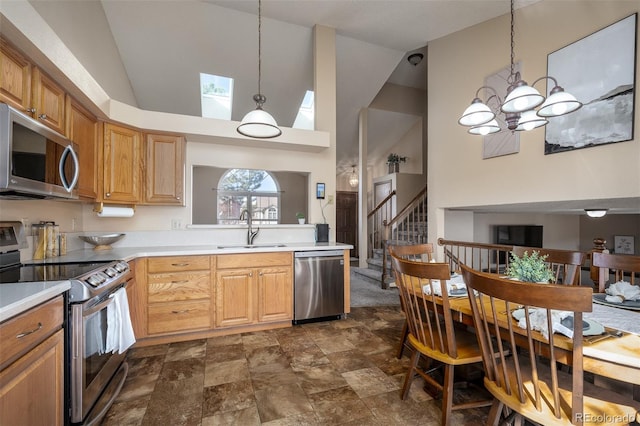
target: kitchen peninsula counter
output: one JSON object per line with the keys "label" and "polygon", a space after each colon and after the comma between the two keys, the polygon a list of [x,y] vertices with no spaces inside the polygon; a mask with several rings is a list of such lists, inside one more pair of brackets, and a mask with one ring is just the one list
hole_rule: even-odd
{"label": "kitchen peninsula counter", "polygon": [[[66,255],[44,260],[43,263],[85,262],[119,260],[130,261],[142,257],[173,256],[202,255],[243,254],[251,253],[307,251],[324,250],[349,250],[354,247],[348,244],[332,242],[317,243],[312,242],[308,243],[262,243],[251,246],[235,243],[229,244],[193,245],[181,245],[126,247],[119,247],[115,246],[109,250],[94,250],[90,248],[72,251]],[[40,263],[36,261],[32,263]]]}

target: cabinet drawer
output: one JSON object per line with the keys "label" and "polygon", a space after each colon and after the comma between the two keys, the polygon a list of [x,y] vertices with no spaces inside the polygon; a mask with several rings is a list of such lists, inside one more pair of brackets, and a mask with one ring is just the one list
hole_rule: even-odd
{"label": "cabinet drawer", "polygon": [[259,267],[279,265],[292,265],[292,252],[274,252],[272,253],[240,254],[218,255],[217,258],[217,269],[245,267]]}
{"label": "cabinet drawer", "polygon": [[0,369],[4,367],[43,341],[57,330],[61,328],[63,321],[64,308],[62,295],[51,300],[16,317],[8,320],[0,325]]}
{"label": "cabinet drawer", "polygon": [[210,256],[172,256],[170,257],[156,257],[148,258],[148,273],[178,272],[182,271],[207,270],[210,268]]}
{"label": "cabinet drawer", "polygon": [[194,272],[187,272],[156,274],[148,274],[148,303],[152,303],[187,300],[202,299],[209,299],[211,295],[211,280],[209,271],[198,271]]}
{"label": "cabinet drawer", "polygon": [[191,301],[176,303],[167,303],[150,305],[148,308],[148,330],[149,334],[171,333],[199,329],[207,329],[211,327],[210,314],[210,301]]}

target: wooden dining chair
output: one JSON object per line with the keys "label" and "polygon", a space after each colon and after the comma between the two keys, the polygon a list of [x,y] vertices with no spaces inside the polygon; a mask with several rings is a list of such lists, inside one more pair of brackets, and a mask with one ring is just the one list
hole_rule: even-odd
{"label": "wooden dining chair", "polygon": [[[390,255],[405,259],[417,261],[431,262],[433,258],[433,245],[430,243],[422,243],[420,244],[394,245],[387,246],[390,254]],[[397,354],[398,359],[402,358],[405,346],[407,344],[408,326],[406,319],[405,320],[402,331],[401,339]],[[402,297],[400,297],[401,308],[404,312]]]}
{"label": "wooden dining chair", "polygon": [[[504,279],[495,274],[489,274],[473,270],[463,266],[463,276],[469,292],[476,291],[476,296],[470,298],[478,342],[481,348],[485,372],[484,385],[495,398],[486,425],[496,425],[505,413],[509,420],[517,419],[522,424],[522,417],[541,424],[626,424],[635,421],[640,402],[584,381],[583,372],[583,313],[592,310],[592,289],[588,287],[530,283]],[[553,334],[551,310],[572,311],[574,320],[572,339]],[[540,331],[532,331],[529,315],[533,309],[545,309],[547,319],[540,327],[545,328],[551,338],[546,340]],[[553,345],[572,345],[572,356],[557,360]],[[527,329],[518,328],[517,321],[510,316],[515,308],[524,309]],[[566,363],[571,369],[571,375],[558,368],[558,362]],[[504,351],[519,346],[521,350]]]}
{"label": "wooden dining chair", "polygon": [[540,256],[546,256],[546,262],[554,273],[554,283],[559,284],[580,285],[581,281],[580,276],[581,267],[585,259],[585,253],[577,251],[518,246],[513,246],[512,253],[521,258],[526,251],[530,254],[534,251],[538,251]]}
{"label": "wooden dining chair", "polygon": [[[479,363],[482,359],[475,336],[465,328],[455,327],[453,320],[446,288],[446,281],[450,276],[448,263],[430,263],[403,259],[392,255],[391,260],[397,283],[404,306],[409,329],[408,342],[414,350],[401,392],[401,399],[406,399],[416,372],[429,384],[442,392],[442,410],[441,425],[450,425],[452,410],[478,407],[491,405],[491,401],[470,401],[453,405],[454,383],[454,367],[464,365]],[[427,357],[427,369],[433,360],[442,363],[444,370],[444,380],[441,384],[418,365],[422,356]],[[425,293],[423,285],[428,288],[429,294]],[[436,296],[436,287],[442,296]]]}
{"label": "wooden dining chair", "polygon": [[[604,293],[608,284],[623,280],[635,285],[640,284],[640,256],[594,252],[593,251],[591,264],[599,268],[598,293]],[[613,273],[613,280],[610,278]]]}

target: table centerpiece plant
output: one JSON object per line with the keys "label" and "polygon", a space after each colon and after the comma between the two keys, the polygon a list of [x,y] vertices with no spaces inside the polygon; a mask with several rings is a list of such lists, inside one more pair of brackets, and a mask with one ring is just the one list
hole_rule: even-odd
{"label": "table centerpiece plant", "polygon": [[548,283],[552,281],[554,277],[554,273],[545,261],[548,255],[541,256],[539,251],[533,250],[531,254],[526,250],[522,257],[518,257],[514,252],[510,252],[510,261],[506,271],[507,276],[525,282],[544,283]]}
{"label": "table centerpiece plant", "polygon": [[304,224],[305,222],[305,217],[304,213],[300,212],[297,212],[296,215],[299,224]]}

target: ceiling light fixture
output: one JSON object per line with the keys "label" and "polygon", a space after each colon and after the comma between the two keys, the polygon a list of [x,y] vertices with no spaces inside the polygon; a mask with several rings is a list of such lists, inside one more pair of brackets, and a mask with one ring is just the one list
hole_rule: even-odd
{"label": "ceiling light fixture", "polygon": [[423,60],[424,56],[422,53],[414,53],[410,55],[407,58],[408,61],[411,65],[416,66]]}
{"label": "ceiling light fixture", "polygon": [[266,101],[266,97],[261,92],[261,0],[258,3],[258,93],[253,96],[253,100],[256,102],[256,109],[246,114],[237,129],[240,134],[250,137],[257,138],[273,138],[282,134],[281,130],[278,126],[275,119],[267,112],[263,110],[263,106]]}
{"label": "ceiling light fixture", "polygon": [[351,187],[357,187],[359,183],[359,178],[355,168],[357,166],[353,165],[352,166],[352,170],[349,176],[348,182]]}
{"label": "ceiling light fixture", "polygon": [[608,209],[585,209],[586,214],[590,217],[595,218],[600,218],[606,215],[608,211]]}
{"label": "ceiling light fixture", "polygon": [[[483,86],[478,89],[472,103],[464,112],[458,122],[461,125],[469,127],[468,134],[483,135],[499,132],[501,128],[497,120],[498,113],[502,113],[507,126],[508,130],[515,131],[529,130],[546,125],[548,121],[545,117],[555,117],[570,113],[579,109],[582,105],[574,96],[564,91],[555,78],[547,75],[539,78],[530,86],[522,79],[519,72],[514,71],[514,0],[510,0],[511,20],[511,39],[510,74],[507,80],[509,85],[504,103],[495,89],[490,86]],[[546,99],[533,86],[541,80],[553,80],[554,86]],[[482,88],[490,94],[485,103],[479,98]],[[495,112],[487,105],[492,100],[499,105],[499,111]]]}

